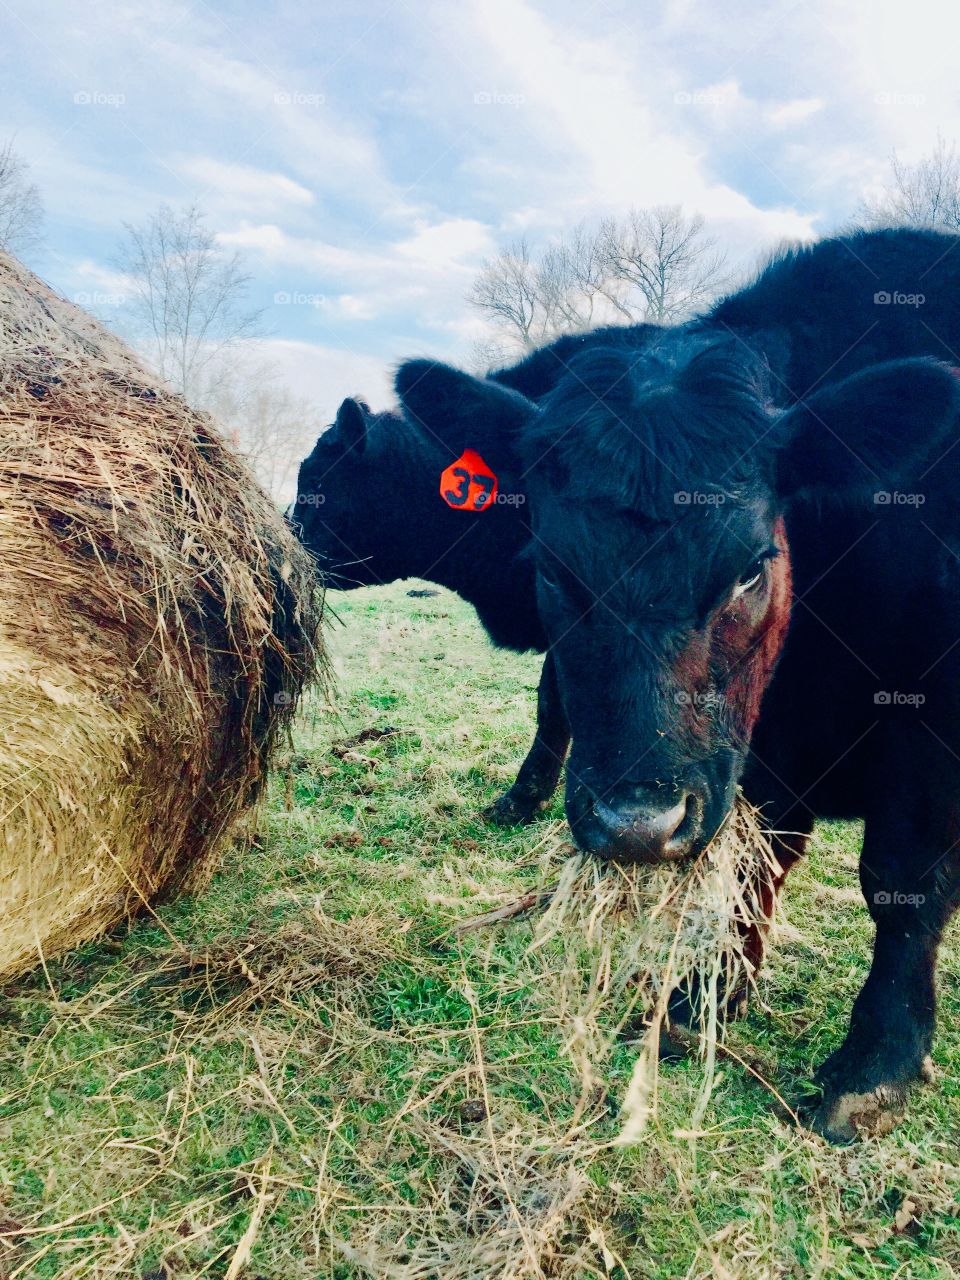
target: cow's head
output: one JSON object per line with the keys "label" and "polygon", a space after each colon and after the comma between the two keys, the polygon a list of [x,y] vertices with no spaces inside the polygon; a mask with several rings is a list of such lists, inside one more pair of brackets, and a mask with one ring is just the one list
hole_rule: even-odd
{"label": "cow's head", "polygon": [[797,495],[866,493],[894,486],[951,426],[960,406],[960,386],[945,365],[912,359],[873,367],[780,410],[767,366],[738,345],[680,333],[634,359],[609,351],[591,352],[571,363],[569,375],[540,407],[492,383],[428,361],[412,361],[399,369],[396,388],[407,411],[451,449],[478,448],[493,466],[512,463],[526,473],[534,532],[538,606],[555,662],[573,741],[565,808],[579,845],[602,856],[650,861],[678,858],[701,849],[729,813],[759,708],[785,638],[790,604],[790,565],[782,512]]}
{"label": "cow's head", "polygon": [[347,397],[340,406],[334,423],[324,431],[299,471],[297,497],[291,517],[303,542],[314,553],[328,585],[342,589],[387,583],[397,576],[393,557],[394,543],[390,530],[401,484],[383,453],[399,446],[404,436],[410,436],[410,428],[399,413],[373,413],[363,401]]}

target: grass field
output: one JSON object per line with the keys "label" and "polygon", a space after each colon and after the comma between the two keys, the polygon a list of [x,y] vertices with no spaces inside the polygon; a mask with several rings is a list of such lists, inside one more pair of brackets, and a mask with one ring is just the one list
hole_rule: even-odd
{"label": "grass field", "polygon": [[[703,1074],[696,1058],[661,1068],[657,1116],[634,1147],[614,1145],[635,1050],[615,1038],[585,1068],[575,1009],[556,980],[565,957],[551,944],[531,950],[532,921],[520,919],[456,936],[453,926],[555,877],[565,850],[560,801],[533,827],[506,833],[486,826],[478,812],[512,776],[529,742],[538,660],[493,651],[465,606],[449,594],[411,600],[404,585],[331,598],[341,622],[331,636],[341,686],[337,708],[308,702],[249,846],[235,850],[207,892],[74,953],[0,992],[0,1277],[260,1277],[264,1280],[399,1276],[459,1280],[501,1277],[716,1278],[937,1278],[960,1276],[960,990],[956,928],[942,953],[938,1085],[915,1092],[908,1118],[893,1135],[833,1150],[790,1124],[778,1099],[795,1100],[812,1068],[838,1043],[867,962],[871,929],[856,886],[856,827],[823,826],[807,864],[792,874],[779,933],[750,1014],[730,1030],[726,1057],[699,1126],[690,1125]],[[399,730],[356,740],[363,729]]]}

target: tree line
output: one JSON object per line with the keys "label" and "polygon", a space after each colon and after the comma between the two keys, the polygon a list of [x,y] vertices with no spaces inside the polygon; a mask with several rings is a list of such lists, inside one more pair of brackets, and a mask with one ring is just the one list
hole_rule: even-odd
{"label": "tree line", "polygon": [[[292,394],[269,363],[250,360],[245,341],[263,336],[262,313],[248,305],[250,278],[242,254],[224,250],[195,204],[178,210],[164,204],[140,224],[125,224],[115,260],[126,290],[116,326],[130,338],[169,387],[222,419],[266,486],[276,494],[289,490],[297,462],[307,453],[320,426],[315,405]],[[725,255],[700,213],[688,214],[678,205],[660,205],[580,224],[547,244],[535,245],[522,236],[482,265],[466,300],[486,323],[486,336],[476,344],[474,363],[485,370],[562,335],[605,323],[676,322],[696,313],[733,283]],[[960,152],[939,135],[934,149],[912,165],[892,156],[890,179],[877,196],[862,201],[849,225],[869,227],[915,225],[960,232]],[[25,159],[16,152],[12,140],[0,145],[0,249],[20,255],[31,254],[43,240],[43,204]]]}

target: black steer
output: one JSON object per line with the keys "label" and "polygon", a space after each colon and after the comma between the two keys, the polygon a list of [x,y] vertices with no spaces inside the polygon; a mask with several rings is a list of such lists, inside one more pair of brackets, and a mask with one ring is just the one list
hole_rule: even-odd
{"label": "black steer", "polygon": [[572,363],[570,373],[541,404],[441,365],[415,360],[397,373],[400,403],[431,435],[525,477],[534,534],[537,600],[573,739],[565,792],[567,813],[578,844],[604,858],[677,859],[700,851],[729,813],[738,782],[783,838],[778,848],[784,873],[802,850],[816,816],[865,818],[860,882],[876,929],[872,970],[854,1005],[848,1037],[818,1072],[824,1095],[815,1122],[831,1139],[850,1139],[860,1126],[900,1107],[910,1082],[926,1075],[934,1028],[934,967],[939,938],[960,896],[960,452],[960,384],[950,365],[960,348],[960,237],[907,230],[859,234],[784,253],[744,288],[692,323],[663,331],[636,359],[592,348]]}
{"label": "black steer", "polygon": [[[456,459],[439,439],[426,436],[397,412],[373,413],[363,402],[350,398],[341,405],[334,424],[324,432],[300,469],[295,517],[303,541],[314,553],[329,585],[343,590],[416,576],[449,587],[473,605],[493,644],[517,651],[546,651],[547,644],[536,608],[533,561],[527,553],[530,537],[522,476],[506,467],[497,471],[499,499],[485,510],[455,509],[440,498],[440,476]],[[538,689],[536,737],[513,785],[485,813],[492,820],[505,826],[530,820],[555,792],[569,743],[569,732],[557,692],[552,660],[547,653]],[[658,330],[656,326],[620,326],[564,337],[490,377],[536,401],[555,386],[575,356],[596,345],[634,352]]]}

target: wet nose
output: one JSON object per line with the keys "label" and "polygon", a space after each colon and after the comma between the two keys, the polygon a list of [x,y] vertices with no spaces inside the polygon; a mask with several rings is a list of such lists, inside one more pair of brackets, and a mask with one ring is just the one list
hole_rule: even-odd
{"label": "wet nose", "polygon": [[652,863],[678,860],[690,853],[700,832],[703,813],[702,799],[692,790],[686,789],[673,803],[666,805],[647,804],[625,808],[596,801],[593,808],[595,838],[590,842],[595,846],[589,850],[604,859]]}

